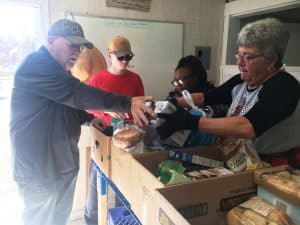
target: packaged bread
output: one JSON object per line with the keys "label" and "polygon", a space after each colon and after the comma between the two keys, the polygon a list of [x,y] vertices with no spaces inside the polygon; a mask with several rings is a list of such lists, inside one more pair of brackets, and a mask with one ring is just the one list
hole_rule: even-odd
{"label": "packaged bread", "polygon": [[123,128],[116,130],[116,131],[113,136],[113,141],[116,146],[123,149],[129,149],[134,147],[139,143],[142,141],[143,135],[142,131],[138,128],[134,126],[127,126]]}
{"label": "packaged bread", "polygon": [[234,138],[216,137],[214,143],[215,147],[221,152],[228,168],[232,171],[235,172],[247,171],[259,169],[271,166],[269,164],[262,161],[259,157],[255,149],[253,144],[250,140]]}
{"label": "packaged bread", "polygon": [[299,205],[300,199],[300,171],[289,167],[284,170],[280,171],[267,173],[268,172],[262,173],[260,174],[259,179],[260,181],[267,185],[267,186],[280,191],[288,195],[292,199],[297,200]]}
{"label": "packaged bread", "polygon": [[249,200],[230,210],[227,215],[227,224],[230,225],[296,225],[292,221],[286,214],[275,207],[264,201],[258,197],[254,197]]}

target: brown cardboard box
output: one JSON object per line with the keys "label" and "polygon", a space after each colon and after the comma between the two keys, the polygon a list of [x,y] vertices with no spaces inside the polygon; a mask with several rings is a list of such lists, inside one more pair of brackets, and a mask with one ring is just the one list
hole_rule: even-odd
{"label": "brown cardboard box", "polygon": [[256,194],[256,186],[253,181],[253,172],[245,172],[245,173],[223,176],[225,177],[212,178],[195,182],[184,184],[161,188],[156,191],[156,197],[155,212],[152,224],[161,225],[222,225],[226,224],[226,213],[232,208],[247,200]]}
{"label": "brown cardboard box", "polygon": [[[111,148],[111,179],[130,203],[133,210],[142,223],[144,225],[153,224],[154,208],[155,199],[154,197],[156,188],[159,188],[167,186],[158,180],[155,175],[155,170],[161,161],[168,159],[168,151],[150,152],[146,149],[144,153],[135,154],[137,153],[129,153],[115,146],[112,141]],[[200,147],[196,148],[192,148],[183,150],[189,152],[214,159],[220,159],[220,154],[211,147]]]}
{"label": "brown cardboard box", "polygon": [[[93,130],[95,139],[93,140],[95,143],[93,149],[94,158],[101,169],[115,184],[125,197],[130,203],[132,209],[143,225],[157,225],[156,212],[156,206],[157,200],[156,193],[156,189],[161,188],[175,186],[173,185],[165,185],[156,178],[155,171],[160,162],[168,159],[168,151],[152,152],[147,152],[147,150],[141,154],[135,154],[129,153],[115,146],[112,141],[111,137],[106,136],[97,130]],[[198,147],[181,150],[205,157],[217,160],[221,160],[220,152],[211,147]],[[235,206],[241,202],[234,199],[230,200],[237,203],[232,206]],[[177,195],[181,195],[185,193],[185,188]],[[206,193],[206,197],[211,198],[211,193]],[[217,187],[223,189],[222,184]],[[245,199],[244,195],[238,198]],[[181,185],[184,186],[189,184],[187,183]],[[205,182],[212,179],[202,181]],[[167,202],[164,204],[171,204]],[[250,180],[252,181],[252,175]],[[232,190],[236,192],[238,190]],[[249,178],[246,183],[249,181]]]}
{"label": "brown cardboard box", "polygon": [[106,176],[110,178],[111,176],[111,150],[112,136],[109,136],[104,130],[104,134],[96,128],[91,126],[91,142],[92,152],[91,156],[93,160],[94,160],[101,170]]}
{"label": "brown cardboard box", "polygon": [[[161,151],[159,152],[155,152],[133,155],[134,160],[132,160],[131,167],[132,172],[130,180],[131,184],[130,192],[133,194],[130,197],[131,206],[133,210],[142,223],[144,225],[157,225],[154,221],[156,199],[155,194],[156,189],[175,185],[166,185],[159,181],[155,175],[155,170],[159,164],[163,161],[168,159],[168,151]],[[195,148],[182,149],[182,151],[188,152],[205,157],[217,160],[221,160],[221,154],[212,147],[197,147]],[[183,186],[188,183],[184,183]]]}

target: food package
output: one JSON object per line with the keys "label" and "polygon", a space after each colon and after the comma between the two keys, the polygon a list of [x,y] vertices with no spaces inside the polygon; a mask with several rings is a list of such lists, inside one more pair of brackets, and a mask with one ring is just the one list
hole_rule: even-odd
{"label": "food package", "polygon": [[292,201],[296,203],[294,204],[300,205],[300,171],[296,169],[290,167],[286,167],[276,171],[276,168],[272,169],[268,170],[270,171],[257,171],[255,174],[255,182],[262,186],[266,188],[274,191],[282,196],[282,197]]}
{"label": "food package", "polygon": [[138,128],[134,126],[127,126],[121,129],[118,129],[114,132],[113,139],[114,144],[118,147],[129,152],[135,151],[136,152],[142,152],[144,147],[142,142],[143,138],[143,134],[141,130]]}
{"label": "food package", "polygon": [[269,204],[262,200],[258,197],[254,197],[249,200],[230,210],[227,215],[227,224],[230,225],[295,225],[291,220],[286,214],[275,207]]}
{"label": "food package", "polygon": [[185,167],[182,166],[181,162],[172,160],[166,160],[162,162],[161,162],[158,167],[156,171],[158,178],[162,183],[167,184],[176,184],[191,181],[191,179],[187,177],[183,174],[185,170]]}
{"label": "food package", "polygon": [[268,163],[261,161],[255,149],[253,144],[250,140],[233,138],[229,138],[217,137],[214,142],[216,149],[220,150],[223,156],[227,166],[231,171],[236,172],[247,171],[259,169],[271,166]]}
{"label": "food package", "polygon": [[80,53],[79,57],[74,65],[71,70],[72,75],[77,78],[81,81],[84,82],[88,82],[89,78],[94,74],[98,72],[107,68],[107,65],[105,59],[101,53],[97,48],[94,48],[90,49],[86,49],[82,52]]}

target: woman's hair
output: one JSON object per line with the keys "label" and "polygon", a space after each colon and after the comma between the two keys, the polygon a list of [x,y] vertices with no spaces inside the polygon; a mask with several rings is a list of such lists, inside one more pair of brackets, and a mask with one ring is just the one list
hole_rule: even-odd
{"label": "woman's hair", "polygon": [[191,70],[192,75],[197,79],[198,85],[197,89],[203,91],[201,90],[205,90],[208,84],[207,77],[207,73],[205,69],[200,60],[196,57],[192,55],[187,55],[189,56],[182,57],[179,61],[177,66],[175,70],[177,70],[181,68],[190,68]]}
{"label": "woman's hair", "polygon": [[285,51],[289,38],[289,32],[282,23],[278,20],[274,18],[267,18],[265,19],[259,20],[248,24],[244,26],[238,34],[237,45],[241,47],[255,47],[263,54],[265,58],[270,59],[276,55],[277,55],[278,59],[275,65],[276,68],[282,68],[282,61]]}

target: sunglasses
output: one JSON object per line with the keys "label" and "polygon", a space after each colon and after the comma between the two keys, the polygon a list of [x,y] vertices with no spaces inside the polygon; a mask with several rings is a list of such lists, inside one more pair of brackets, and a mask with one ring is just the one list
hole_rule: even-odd
{"label": "sunglasses", "polygon": [[128,61],[133,60],[131,59],[135,56],[132,54],[128,54],[124,55],[116,56],[119,61],[125,61],[123,60]]}

